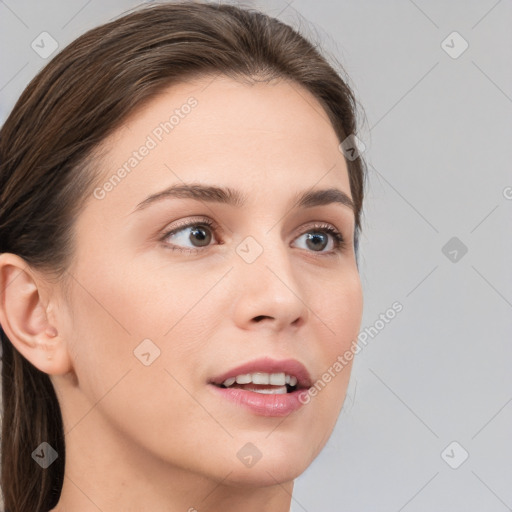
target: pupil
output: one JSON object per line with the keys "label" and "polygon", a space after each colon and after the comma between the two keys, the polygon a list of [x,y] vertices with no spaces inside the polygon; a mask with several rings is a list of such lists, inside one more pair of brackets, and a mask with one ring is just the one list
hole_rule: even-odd
{"label": "pupil", "polygon": [[[319,240],[322,247],[321,246],[322,250],[325,246],[325,235],[321,233],[317,233],[312,235],[311,234],[308,236],[307,243],[313,242],[313,246],[309,248],[318,248],[319,246],[318,244]],[[320,239],[324,238],[323,239],[323,240]]]}
{"label": "pupil", "polygon": [[204,245],[208,245],[209,242],[211,237],[205,231],[202,227],[194,227],[196,228],[192,229],[191,233],[195,238],[196,236],[196,241],[199,241],[201,246]]}

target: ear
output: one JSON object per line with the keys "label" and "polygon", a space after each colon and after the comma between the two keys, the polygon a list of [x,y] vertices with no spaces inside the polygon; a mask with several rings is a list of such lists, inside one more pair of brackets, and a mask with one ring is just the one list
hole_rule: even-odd
{"label": "ear", "polygon": [[12,253],[1,253],[0,258],[0,323],[5,333],[18,352],[42,372],[52,375],[62,375],[72,370],[72,364],[65,341],[59,335],[55,317],[50,322],[47,314],[48,306],[47,289],[41,276],[32,270],[25,260]]}

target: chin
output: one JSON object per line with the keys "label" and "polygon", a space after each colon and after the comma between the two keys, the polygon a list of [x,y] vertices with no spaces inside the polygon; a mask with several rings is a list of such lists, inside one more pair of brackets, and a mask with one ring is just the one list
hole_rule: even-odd
{"label": "chin", "polygon": [[287,461],[278,462],[272,461],[264,463],[261,459],[258,463],[251,468],[238,468],[232,472],[224,482],[235,487],[245,488],[254,487],[263,487],[274,486],[278,484],[284,484],[294,480],[306,470],[309,464],[304,464],[300,467]]}
{"label": "chin", "polygon": [[312,447],[310,439],[306,444],[303,439],[297,439],[292,443],[283,442],[277,434],[273,440],[274,433],[267,439],[254,440],[254,444],[250,441],[236,442],[235,461],[231,459],[225,460],[224,475],[232,471],[227,480],[233,485],[241,487],[256,486],[270,486],[291,481],[301,475],[309,466],[317,454],[312,452]]}

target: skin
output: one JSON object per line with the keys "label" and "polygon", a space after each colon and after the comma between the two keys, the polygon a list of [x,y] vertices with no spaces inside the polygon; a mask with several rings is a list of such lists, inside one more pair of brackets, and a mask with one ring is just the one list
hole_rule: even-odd
{"label": "skin", "polygon": [[[305,365],[315,383],[357,337],[361,322],[363,298],[353,247],[354,215],[350,207],[337,203],[299,210],[293,206],[296,193],[333,186],[351,196],[346,163],[328,117],[314,97],[298,85],[280,81],[244,84],[225,77],[203,79],[172,86],[132,115],[105,143],[100,186],[142,145],[154,128],[193,95],[199,103],[104,199],[89,198],[74,227],[76,246],[65,287],[11,254],[0,255],[0,283],[5,290],[0,310],[0,323],[18,350],[33,364],[50,375],[62,408],[66,438],[66,472],[61,499],[54,512],[81,511],[250,511],[288,512],[294,480],[309,466],[329,439],[344,401],[352,365],[345,367],[311,402],[284,418],[259,416],[216,396],[207,384],[208,380],[238,365],[260,357],[295,358]],[[136,206],[148,196],[174,184],[193,182],[234,188],[247,195],[248,202],[243,208],[182,198],[165,199],[134,213]],[[221,227],[204,248],[186,227],[178,237],[157,240],[182,221],[212,219]],[[305,243],[315,221],[331,225],[343,234],[345,245],[335,252],[332,235],[326,235],[326,248],[313,249]],[[253,263],[246,263],[235,250],[248,235],[254,238],[264,251]],[[150,339],[160,350],[160,356],[146,367],[133,354],[143,339]],[[248,441],[257,446],[263,457],[250,468],[241,463],[236,454]],[[200,248],[197,254],[168,250],[172,243],[182,248]]]}

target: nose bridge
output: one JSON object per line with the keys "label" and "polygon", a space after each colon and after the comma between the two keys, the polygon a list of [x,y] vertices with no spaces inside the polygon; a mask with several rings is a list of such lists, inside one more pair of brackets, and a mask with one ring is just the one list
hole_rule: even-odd
{"label": "nose bridge", "polygon": [[280,275],[282,279],[290,286],[298,286],[293,283],[294,279],[290,256],[290,249],[282,239],[277,228],[269,229],[264,226],[257,231],[245,237],[236,248],[236,252],[240,258],[245,264],[241,266],[244,272],[254,275],[256,283],[263,281],[267,283],[276,281],[275,274]]}

